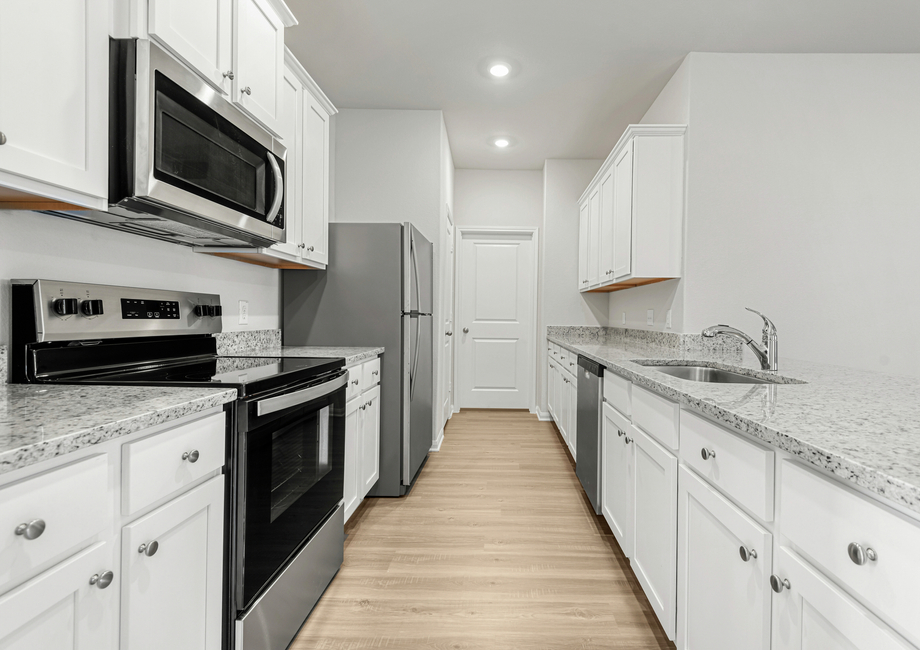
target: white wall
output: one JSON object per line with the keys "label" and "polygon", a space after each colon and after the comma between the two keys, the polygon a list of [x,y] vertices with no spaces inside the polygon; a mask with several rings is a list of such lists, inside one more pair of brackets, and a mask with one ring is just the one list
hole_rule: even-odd
{"label": "white wall", "polygon": [[535,228],[541,227],[543,182],[541,171],[476,170],[458,169],[455,174],[455,190],[456,226],[526,227]]}
{"label": "white wall", "polygon": [[[9,344],[10,278],[42,278],[93,283],[207,292],[220,294],[224,310],[223,326],[225,331],[276,329],[280,327],[280,273],[275,270],[195,253],[185,247],[35,212],[19,211],[0,211],[0,343]],[[249,300],[249,325],[238,325],[238,300]]]}

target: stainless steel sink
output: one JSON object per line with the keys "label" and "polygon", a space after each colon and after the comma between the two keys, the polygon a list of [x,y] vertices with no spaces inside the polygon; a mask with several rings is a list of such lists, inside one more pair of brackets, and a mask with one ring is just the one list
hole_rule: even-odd
{"label": "stainless steel sink", "polygon": [[776,384],[781,382],[753,377],[721,369],[701,366],[687,365],[647,365],[646,367],[680,379],[702,382],[715,383],[760,384]]}

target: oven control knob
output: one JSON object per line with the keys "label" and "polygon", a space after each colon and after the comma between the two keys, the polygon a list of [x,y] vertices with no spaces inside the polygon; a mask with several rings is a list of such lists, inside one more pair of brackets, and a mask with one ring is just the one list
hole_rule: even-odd
{"label": "oven control knob", "polygon": [[208,307],[208,315],[212,317],[222,317],[222,307],[219,305],[213,305]]}
{"label": "oven control knob", "polygon": [[193,312],[195,316],[200,317],[209,315],[209,310],[208,306],[204,305],[195,305]]}
{"label": "oven control knob", "polygon": [[81,302],[80,307],[82,314],[86,316],[94,316],[104,314],[103,305],[103,301],[99,299],[89,299]]}
{"label": "oven control knob", "polygon": [[57,315],[62,316],[73,315],[77,313],[77,307],[78,301],[74,298],[60,298],[53,301],[53,310]]}

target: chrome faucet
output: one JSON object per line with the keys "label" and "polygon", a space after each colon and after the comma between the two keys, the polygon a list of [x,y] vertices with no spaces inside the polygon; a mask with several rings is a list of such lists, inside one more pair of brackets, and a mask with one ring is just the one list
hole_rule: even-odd
{"label": "chrome faucet", "polygon": [[729,335],[740,339],[752,349],[760,362],[763,370],[775,371],[778,367],[777,342],[777,329],[771,320],[760,312],[750,308],[746,309],[760,316],[764,322],[762,337],[762,344],[758,343],[745,333],[733,327],[725,325],[716,325],[703,330],[701,335],[707,338],[712,338],[720,334]]}

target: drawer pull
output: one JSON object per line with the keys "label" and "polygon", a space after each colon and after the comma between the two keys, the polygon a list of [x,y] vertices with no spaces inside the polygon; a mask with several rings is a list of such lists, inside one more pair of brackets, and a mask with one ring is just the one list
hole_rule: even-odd
{"label": "drawer pull", "polygon": [[95,574],[89,579],[89,584],[97,587],[100,589],[105,589],[114,581],[114,575],[112,571],[105,571],[100,574]]}
{"label": "drawer pull", "polygon": [[739,551],[741,558],[745,563],[752,559],[757,559],[758,555],[755,549],[748,549],[742,545],[739,549]]}
{"label": "drawer pull", "polygon": [[788,579],[781,579],[774,574],[770,578],[770,584],[773,591],[777,593],[781,593],[785,589],[791,589],[791,585]]}
{"label": "drawer pull", "polygon": [[184,452],[182,455],[182,460],[186,460],[191,463],[194,463],[198,461],[200,457],[200,452],[196,449],[189,452]]}
{"label": "drawer pull", "polygon": [[41,519],[36,519],[27,523],[23,523],[17,526],[14,531],[17,536],[22,536],[29,540],[34,540],[41,536],[45,530],[46,526],[46,522]]}
{"label": "drawer pull", "polygon": [[703,460],[708,460],[717,456],[714,450],[711,450],[704,448],[701,451],[701,455]]}
{"label": "drawer pull", "polygon": [[854,542],[848,545],[848,554],[853,563],[860,566],[865,565],[869,561],[876,561],[878,557],[876,552],[871,548],[864,548],[859,544]]}
{"label": "drawer pull", "polygon": [[144,554],[148,557],[151,557],[157,553],[158,549],[158,542],[155,540],[150,542],[142,544],[138,547],[138,553]]}

